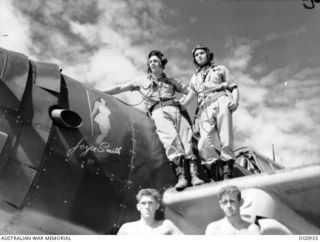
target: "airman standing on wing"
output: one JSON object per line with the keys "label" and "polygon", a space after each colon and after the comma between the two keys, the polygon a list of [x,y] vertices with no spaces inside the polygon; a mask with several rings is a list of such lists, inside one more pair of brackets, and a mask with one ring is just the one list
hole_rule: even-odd
{"label": "airman standing on wing", "polygon": [[206,166],[210,171],[210,175],[213,180],[229,179],[233,177],[234,163],[233,138],[232,117],[232,113],[237,110],[239,102],[239,94],[237,85],[233,80],[227,68],[222,65],[217,65],[213,63],[213,54],[206,46],[198,45],[192,50],[193,61],[196,67],[196,70],[190,81],[190,90],[187,96],[180,101],[182,107],[186,107],[196,95],[198,102],[198,108],[199,112],[196,116],[199,126],[200,137],[198,143],[198,148],[202,164]]}
{"label": "airman standing on wing", "polygon": [[176,92],[188,94],[188,86],[174,78],[168,76],[163,72],[167,61],[163,53],[157,50],[153,50],[148,54],[147,69],[147,75],[142,77],[137,78],[132,82],[106,90],[105,93],[112,94],[117,94],[121,92],[138,90],[141,94],[145,104],[147,112],[153,121],[156,127],[156,131],[165,149],[166,155],[173,166],[178,179],[175,189],[179,191],[185,189],[188,185],[185,173],[185,166],[188,162],[190,166],[191,186],[199,185],[205,182],[198,177],[198,169],[195,156],[192,150],[192,131],[191,126],[186,118],[182,115],[179,102],[175,100],[175,96]]}

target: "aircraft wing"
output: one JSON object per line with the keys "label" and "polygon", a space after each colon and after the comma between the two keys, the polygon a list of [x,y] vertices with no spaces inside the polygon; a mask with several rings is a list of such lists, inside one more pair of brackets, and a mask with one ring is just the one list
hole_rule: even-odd
{"label": "aircraft wing", "polygon": [[228,185],[235,185],[242,189],[242,194],[245,202],[241,208],[241,213],[243,217],[253,221],[259,220],[263,234],[320,234],[320,164],[314,164],[303,167],[298,167],[290,169],[281,169],[274,172],[241,177],[219,182],[213,182],[197,187],[189,188],[182,192],[177,192],[172,189],[166,191],[163,197],[163,202],[167,207],[166,214],[168,218],[172,220],[187,234],[204,234],[207,225],[211,222],[222,218],[223,214],[218,205],[218,193],[221,188]]}

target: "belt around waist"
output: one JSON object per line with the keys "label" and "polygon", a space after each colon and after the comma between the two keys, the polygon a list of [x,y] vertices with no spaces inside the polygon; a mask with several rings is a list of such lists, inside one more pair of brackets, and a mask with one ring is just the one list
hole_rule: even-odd
{"label": "belt around waist", "polygon": [[169,106],[173,106],[178,107],[180,106],[180,103],[174,100],[169,100],[165,101],[159,102],[154,105],[150,108],[150,112],[152,112],[161,107]]}
{"label": "belt around waist", "polygon": [[210,95],[207,96],[201,100],[200,108],[201,106],[203,109],[203,106],[211,104],[213,102],[214,102],[221,97],[225,95],[226,95],[228,94],[224,91],[218,91],[220,92],[215,92]]}

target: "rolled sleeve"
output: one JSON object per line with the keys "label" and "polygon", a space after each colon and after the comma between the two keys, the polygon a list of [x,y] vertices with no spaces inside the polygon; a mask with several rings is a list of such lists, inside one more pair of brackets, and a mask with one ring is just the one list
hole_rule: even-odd
{"label": "rolled sleeve", "polygon": [[222,73],[223,79],[223,81],[227,83],[227,87],[229,90],[233,90],[233,89],[238,87],[237,83],[235,82],[234,81],[234,80],[228,69],[224,66],[221,66]]}
{"label": "rolled sleeve", "polygon": [[197,91],[195,87],[196,76],[194,74],[191,78],[189,85],[189,89],[193,91],[195,93],[197,93]]}
{"label": "rolled sleeve", "polygon": [[173,85],[174,85],[177,92],[187,94],[189,89],[188,90],[188,86],[186,84],[179,80],[174,78],[173,78],[170,80]]}

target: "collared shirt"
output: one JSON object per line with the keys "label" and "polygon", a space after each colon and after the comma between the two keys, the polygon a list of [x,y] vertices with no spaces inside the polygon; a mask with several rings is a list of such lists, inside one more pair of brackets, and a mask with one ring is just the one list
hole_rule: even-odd
{"label": "collared shirt", "polygon": [[217,88],[221,86],[221,84],[225,84],[226,89],[230,90],[231,91],[232,89],[237,87],[237,85],[233,80],[228,70],[225,66],[221,65],[216,65],[208,67],[206,69],[195,73],[191,78],[189,87],[192,90],[196,93],[199,103],[204,97],[206,92],[207,93],[211,91],[212,89]]}
{"label": "collared shirt", "polygon": [[147,75],[137,78],[133,80],[133,85],[138,86],[141,94],[142,94],[145,104],[148,109],[156,103],[162,100],[174,99],[176,92],[187,94],[188,92],[188,86],[180,81],[172,77],[168,77],[164,74],[158,79],[152,75]]}

